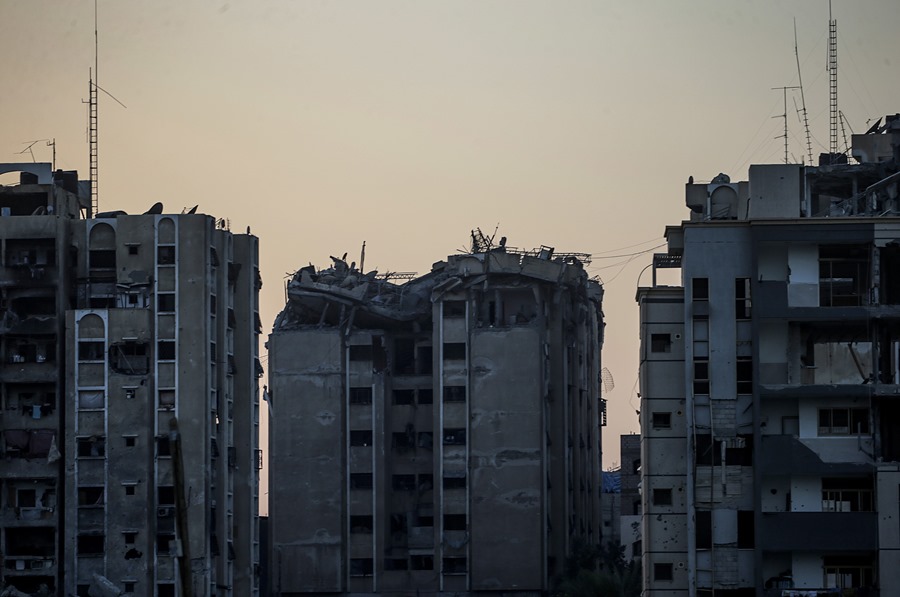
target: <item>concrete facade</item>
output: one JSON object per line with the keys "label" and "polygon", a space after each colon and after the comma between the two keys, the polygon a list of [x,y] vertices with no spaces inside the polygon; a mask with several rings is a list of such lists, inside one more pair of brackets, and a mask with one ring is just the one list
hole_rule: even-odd
{"label": "concrete facade", "polygon": [[540,253],[494,247],[436,262],[431,273],[397,286],[372,272],[366,275],[339,258],[329,269],[302,268],[288,285],[288,302],[269,339],[269,384],[274,412],[270,437],[270,496],[272,594],[483,594],[537,595],[548,590],[576,541],[596,543],[600,541],[600,348],[602,340],[601,286],[589,280],[575,256],[552,256],[552,248]]}
{"label": "concrete facade", "polygon": [[[28,594],[37,592],[43,583],[54,594],[86,595],[98,574],[128,595],[175,596],[182,579],[190,579],[194,595],[258,595],[258,379],[262,372],[258,358],[258,240],[250,235],[233,235],[212,217],[198,214],[168,215],[159,208],[141,216],[112,212],[81,220],[82,202],[62,178],[54,184],[24,184],[0,188],[3,277],[3,354],[1,378],[4,403],[4,459],[0,460],[0,480],[3,484],[3,581]],[[181,481],[173,455],[181,451]],[[179,559],[186,561],[185,575],[179,578]],[[176,419],[179,435],[171,434]]]}
{"label": "concrete facade", "polygon": [[638,289],[641,319],[641,397],[644,588],[648,596],[781,595],[784,589],[801,589],[815,595],[837,590],[846,595],[900,594],[900,574],[894,564],[900,523],[895,515],[900,456],[896,395],[900,389],[900,269],[900,203],[897,198],[900,166],[900,117],[888,117],[885,126],[852,138],[859,164],[751,166],[748,182],[733,183],[722,174],[709,183],[687,183],[686,194],[691,220],[667,229],[668,253],[654,256],[654,269],[676,267],[681,269],[682,287],[655,286]]}

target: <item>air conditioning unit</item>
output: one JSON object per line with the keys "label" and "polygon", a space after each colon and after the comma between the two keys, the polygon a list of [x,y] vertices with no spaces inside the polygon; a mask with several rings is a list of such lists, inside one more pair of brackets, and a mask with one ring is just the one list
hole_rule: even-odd
{"label": "air conditioning unit", "polygon": [[159,507],[158,509],[157,516],[160,518],[169,518],[174,516],[174,507]]}

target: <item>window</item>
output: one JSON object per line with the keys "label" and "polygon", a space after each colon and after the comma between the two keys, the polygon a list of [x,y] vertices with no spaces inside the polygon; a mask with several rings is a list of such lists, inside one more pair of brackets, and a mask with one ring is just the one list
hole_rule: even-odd
{"label": "window", "polygon": [[127,245],[129,255],[138,255],[139,251],[139,244],[129,243]]}
{"label": "window", "polygon": [[664,334],[661,333],[657,334],[651,334],[651,352],[656,353],[670,353],[672,342],[671,334]]}
{"label": "window", "polygon": [[103,341],[79,341],[78,346],[78,361],[104,361],[105,344]]}
{"label": "window", "polygon": [[465,317],[466,311],[466,301],[458,300],[447,300],[442,303],[443,318],[458,318]]}
{"label": "window", "polygon": [[392,571],[409,570],[409,561],[405,559],[393,558],[385,558],[384,563],[384,571]]}
{"label": "window", "polygon": [[653,491],[653,504],[659,506],[672,506],[672,488],[655,488]]}
{"label": "window", "polygon": [[736,361],[736,375],[737,383],[736,390],[738,394],[753,394],[753,363],[752,359],[746,358],[738,358]]}
{"label": "window", "polygon": [[873,487],[872,479],[868,477],[853,477],[849,478],[822,478],[822,512],[874,512]]}
{"label": "window", "polygon": [[157,443],[157,456],[162,457],[172,457],[171,443],[168,435],[161,435],[156,437]]}
{"label": "window", "polygon": [[21,508],[32,508],[36,506],[36,490],[32,489],[18,489],[16,492],[16,507]]}
{"label": "window", "polygon": [[123,531],[124,541],[125,545],[133,545],[136,541],[137,536],[137,532],[129,531]]}
{"label": "window", "polygon": [[818,436],[843,436],[869,433],[869,409],[863,408],[835,407],[837,408],[819,408],[819,415]]}
{"label": "window", "polygon": [[442,566],[444,574],[466,574],[467,570],[467,559],[464,557],[444,557]]}
{"label": "window", "polygon": [[351,430],[350,435],[350,445],[356,447],[365,447],[373,445],[373,434],[371,430]]}
{"label": "window", "polygon": [[105,502],[105,492],[104,487],[100,486],[94,487],[88,487],[80,486],[78,489],[78,503],[79,507],[102,507]]}
{"label": "window", "polygon": [[443,529],[446,531],[465,531],[467,527],[466,514],[445,514],[443,517]]}
{"label": "window", "polygon": [[413,338],[397,338],[394,342],[394,352],[393,359],[394,373],[398,375],[410,375],[415,374],[415,344]]}
{"label": "window", "polygon": [[373,519],[372,515],[350,515],[350,532],[360,534],[373,534]]}
{"label": "window", "polygon": [[712,530],[711,511],[705,510],[698,510],[695,515],[696,525],[696,545],[697,549],[711,549],[712,545]]}
{"label": "window", "polygon": [[465,402],[466,398],[466,390],[465,386],[445,386],[443,389],[443,398],[444,402]]}
{"label": "window", "polygon": [[433,556],[427,555],[410,555],[410,568],[413,570],[433,570]]}
{"label": "window", "polygon": [[835,245],[819,247],[819,280],[820,306],[858,306],[865,305],[868,301],[869,248],[861,246]]}
{"label": "window", "polygon": [[392,443],[391,441],[392,448],[399,450],[407,450],[414,447],[415,436],[415,432],[410,425],[410,430],[402,432],[393,432],[392,435]]}
{"label": "window", "polygon": [[824,556],[824,562],[825,586],[846,589],[874,586],[874,563],[870,556],[845,556]]}
{"label": "window", "polygon": [[174,486],[162,485],[157,488],[157,502],[159,506],[175,506],[175,495]]}
{"label": "window", "polygon": [[373,478],[371,473],[350,473],[350,489],[373,489]]}
{"label": "window", "polygon": [[466,445],[466,428],[446,428],[443,433],[443,445]]}
{"label": "window", "polygon": [[167,340],[158,342],[157,355],[158,360],[174,360],[176,357],[176,351],[175,342]]}
{"label": "window", "polygon": [[94,457],[105,457],[105,438],[101,437],[94,436],[90,437],[76,438],[77,450],[77,456],[87,458]]}
{"label": "window", "polygon": [[709,300],[709,289],[708,278],[692,278],[692,296],[693,300]]}
{"label": "window", "polygon": [[673,568],[673,564],[669,563],[655,563],[653,569],[654,580],[659,581],[670,581],[674,580]]}
{"label": "window", "polygon": [[433,449],[433,432],[418,432],[417,446],[420,448],[424,448],[429,450]]}
{"label": "window", "polygon": [[750,278],[737,278],[735,281],[735,303],[736,319],[741,320],[751,319]]}
{"label": "window", "polygon": [[99,534],[82,534],[77,536],[77,543],[76,548],[78,556],[96,556],[104,554],[105,535]]}
{"label": "window", "polygon": [[422,492],[432,490],[434,483],[434,479],[433,474],[427,473],[423,474],[418,474],[418,483],[417,487],[418,491]]}
{"label": "window", "polygon": [[372,404],[372,387],[351,387],[349,390],[349,400],[350,404]]}
{"label": "window", "polygon": [[696,465],[712,465],[719,466],[722,464],[721,459],[721,450],[719,441],[713,441],[711,434],[697,434],[695,437],[695,443]]}
{"label": "window", "polygon": [[136,445],[136,436],[123,436],[125,448],[126,447],[135,447]]}
{"label": "window", "polygon": [[175,262],[175,246],[157,246],[157,261],[159,265],[173,265]]}
{"label": "window", "polygon": [[157,583],[157,597],[176,597],[175,584],[173,583]]}
{"label": "window", "polygon": [[465,489],[467,484],[467,480],[466,476],[463,475],[459,476],[443,476],[443,489],[447,490],[450,489]]}
{"label": "window", "polygon": [[710,394],[709,369],[709,364],[708,360],[702,359],[695,359],[693,364],[694,372],[693,388],[694,394]]}
{"label": "window", "polygon": [[128,375],[146,375],[149,371],[149,347],[146,342],[126,341],[111,345],[109,353],[110,359],[110,368],[116,372]]}
{"label": "window", "polygon": [[135,590],[136,586],[136,582],[128,581],[123,581],[123,589],[126,594],[129,593],[133,593]]}
{"label": "window", "polygon": [[393,404],[398,405],[409,405],[413,404],[415,391],[413,390],[394,390],[392,394],[393,394]]}
{"label": "window", "polygon": [[167,555],[171,554],[174,555],[173,550],[175,539],[174,533],[157,533],[156,539],[157,553],[161,555]]}
{"label": "window", "polygon": [[175,293],[159,293],[157,296],[157,308],[158,312],[175,312]]}
{"label": "window", "polygon": [[103,409],[105,404],[105,398],[103,390],[78,390],[78,402],[79,410],[94,410]]}
{"label": "window", "polygon": [[373,352],[372,345],[353,345],[349,346],[349,360],[353,362],[366,361],[372,361]]}
{"label": "window", "polygon": [[446,360],[465,360],[466,356],[466,343],[444,343],[443,348],[443,358]]}
{"label": "window", "polygon": [[373,573],[373,560],[370,558],[350,558],[350,576],[371,576]]}
{"label": "window", "polygon": [[159,405],[159,409],[169,410],[174,409],[175,403],[175,389],[160,389],[158,393]]}
{"label": "window", "polygon": [[753,549],[755,546],[754,513],[751,509],[750,511],[738,511],[737,516],[737,523],[738,549]]}
{"label": "window", "polygon": [[667,429],[671,428],[671,412],[652,412],[652,425],[654,429]]}
{"label": "window", "polygon": [[125,493],[126,496],[131,496],[135,495],[135,485],[131,484],[127,484],[129,485],[124,485]]}
{"label": "window", "polygon": [[429,389],[418,389],[418,402],[420,405],[425,404],[433,404],[433,390]]}

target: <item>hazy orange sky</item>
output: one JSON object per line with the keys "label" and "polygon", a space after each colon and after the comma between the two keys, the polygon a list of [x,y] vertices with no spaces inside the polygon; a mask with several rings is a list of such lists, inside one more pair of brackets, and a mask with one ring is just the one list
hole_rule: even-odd
{"label": "hazy orange sky", "polygon": [[[618,433],[637,432],[638,313],[634,299],[638,274],[650,261],[650,253],[631,256],[661,243],[664,226],[687,218],[683,185],[689,176],[707,181],[720,172],[745,181],[749,164],[783,161],[782,94],[770,88],[797,84],[793,26],[796,17],[801,67],[815,154],[825,150],[829,137],[826,59],[828,4],[826,0],[463,1],[159,0],[152,2],[99,1],[99,84],[128,108],[100,94],[100,209],[141,213],[158,200],[173,214],[199,203],[201,211],[230,220],[233,231],[252,230],[261,240],[263,322],[267,330],[284,302],[284,276],[306,264],[329,265],[329,255],[358,254],[362,241],[367,243],[366,269],[427,272],[433,263],[467,246],[471,228],[507,235],[510,245],[594,253],[589,272],[604,280],[607,332],[602,359],[615,378],[604,439],[604,469],[618,462]],[[57,166],[87,175],[86,108],[89,69],[94,63],[94,1],[0,0],[2,79],[0,98],[0,162],[31,160],[30,153],[16,155],[35,139],[56,138]],[[863,133],[869,119],[900,111],[900,6],[896,0],[834,1],[833,13],[839,24],[839,104],[851,130]],[[792,96],[788,97],[790,154],[801,161],[805,147]],[[31,148],[37,161],[51,161],[51,150],[42,142]]]}

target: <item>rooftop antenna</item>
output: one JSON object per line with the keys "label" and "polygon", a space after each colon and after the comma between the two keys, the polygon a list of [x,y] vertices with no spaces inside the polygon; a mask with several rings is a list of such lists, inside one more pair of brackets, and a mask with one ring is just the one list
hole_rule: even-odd
{"label": "rooftop antenna", "polygon": [[780,138],[784,138],[784,163],[789,164],[788,136],[787,113],[787,90],[800,88],[797,86],[784,86],[780,87],[772,88],[772,90],[782,90],[783,92],[784,114],[775,116],[772,118],[783,118],[784,124],[784,130],[783,135],[775,137],[776,139]]}
{"label": "rooftop antenna", "polygon": [[[38,140],[23,142],[27,146],[22,150],[15,153],[20,154],[25,154],[26,152],[31,156],[33,164],[36,162],[32,148],[37,143],[46,141],[48,146],[52,145],[49,139],[40,139]],[[54,146],[54,155],[55,153],[55,144]]]}
{"label": "rooftop antenna", "polygon": [[829,74],[830,125],[830,140],[829,151],[832,156],[838,153],[838,120],[839,116],[838,109],[837,64],[837,20],[832,18],[832,5],[831,0],[829,0],[829,34],[828,57],[827,69]]}
{"label": "rooftop antenna", "polygon": [[813,164],[813,159],[809,126],[801,73],[798,49],[796,22],[796,18],[794,18],[794,42],[795,56],[797,65],[798,77],[801,99],[802,113],[801,113],[805,131],[807,150],[807,154],[810,166]]}

